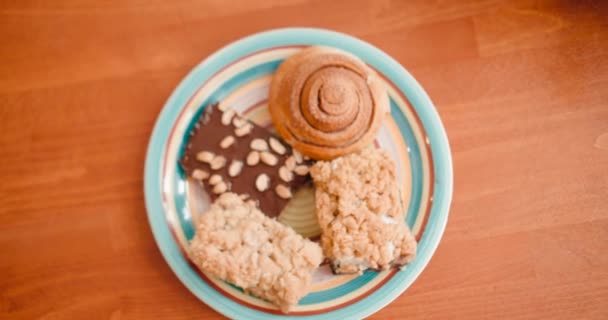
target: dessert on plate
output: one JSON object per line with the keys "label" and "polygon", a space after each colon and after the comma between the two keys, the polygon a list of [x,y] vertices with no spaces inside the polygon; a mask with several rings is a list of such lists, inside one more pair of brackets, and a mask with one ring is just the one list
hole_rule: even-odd
{"label": "dessert on plate", "polygon": [[329,160],[350,153],[355,152],[372,143],[383,120],[390,110],[388,96],[377,74],[361,60],[345,52],[325,47],[309,47],[290,57],[280,65],[273,77],[269,94],[269,110],[276,128],[285,141],[304,154],[316,160]]}
{"label": "dessert on plate", "polygon": [[392,266],[401,267],[412,261],[416,252],[416,242],[405,221],[405,210],[395,175],[394,164],[386,152],[368,147],[362,151],[329,161],[319,161],[310,169],[315,185],[315,201],[317,217],[322,230],[321,243],[325,255],[331,262],[332,270],[336,273],[360,273],[368,269],[387,269]]}
{"label": "dessert on plate", "polygon": [[294,193],[300,188],[311,183],[308,173],[309,161],[304,160],[302,156],[279,138],[264,128],[244,119],[233,110],[221,104],[211,104],[205,108],[191,132],[181,160],[181,164],[187,175],[200,182],[213,201],[225,192],[234,192],[251,201],[256,202],[262,211],[272,217],[278,216]]}
{"label": "dessert on plate", "polygon": [[321,249],[317,244],[304,238],[288,227],[265,215],[251,203],[246,203],[235,193],[224,193],[214,202],[209,211],[202,215],[196,230],[196,234],[190,245],[190,255],[195,264],[205,272],[239,286],[245,291],[274,303],[286,312],[303,296],[308,292],[311,284],[312,274],[323,260]]}

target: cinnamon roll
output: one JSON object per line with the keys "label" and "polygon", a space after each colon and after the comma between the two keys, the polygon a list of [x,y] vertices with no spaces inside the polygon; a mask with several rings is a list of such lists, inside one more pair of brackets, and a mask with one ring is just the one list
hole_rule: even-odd
{"label": "cinnamon roll", "polygon": [[305,155],[318,160],[330,160],[343,155],[361,150],[373,141],[384,117],[389,111],[389,102],[387,93],[375,72],[354,56],[336,49],[321,47],[310,47],[290,57],[280,65],[272,80],[269,96],[269,108],[275,127],[284,140]]}

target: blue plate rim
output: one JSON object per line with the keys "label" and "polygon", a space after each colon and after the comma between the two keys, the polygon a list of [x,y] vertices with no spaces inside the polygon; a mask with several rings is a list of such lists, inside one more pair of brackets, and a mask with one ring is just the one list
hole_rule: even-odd
{"label": "blue plate rim", "polygon": [[[424,90],[408,71],[395,60],[379,49],[355,37],[334,31],[315,28],[285,28],[270,30],[254,34],[228,44],[205,59],[193,69],[179,84],[168,99],[158,117],[151,135],[146,156],[144,172],[144,193],[148,219],[156,242],[166,262],[180,280],[194,295],[218,312],[235,319],[328,319],[326,317],[346,319],[358,319],[366,317],[376,312],[395,299],[409,287],[427,265],[439,244],[447,223],[453,188],[453,172],[450,148],[445,130],[433,103]],[[253,52],[264,48],[296,44],[313,45],[329,45],[348,51],[358,56],[384,74],[398,89],[404,93],[414,108],[427,133],[434,167],[434,194],[430,215],[420,243],[418,256],[408,268],[407,272],[400,272],[381,288],[367,297],[351,305],[324,314],[297,316],[270,314],[247,308],[224,297],[207,285],[196,285],[197,280],[202,281],[186,262],[172,236],[166,221],[162,195],[161,176],[162,158],[170,131],[181,109],[194,93],[200,82],[197,78],[207,78],[228,62],[236,59],[248,52]]]}

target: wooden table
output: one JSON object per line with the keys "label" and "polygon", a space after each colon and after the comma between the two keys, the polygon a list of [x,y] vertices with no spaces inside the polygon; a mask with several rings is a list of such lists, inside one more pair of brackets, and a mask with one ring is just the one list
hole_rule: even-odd
{"label": "wooden table", "polygon": [[175,277],[160,255],[148,225],[143,199],[142,176],[146,146],[157,115],[174,87],[196,63],[226,43],[257,31],[286,26],[317,26],[351,33],[387,51],[413,73],[434,100],[447,129],[453,151],[455,186],[449,224],[439,249],[426,270],[408,291],[371,319],[608,319],[608,1],[553,1],[315,1],[303,0],[243,1],[228,5],[221,1],[72,1],[2,1],[0,12],[0,319],[219,319],[223,318],[192,295]]}

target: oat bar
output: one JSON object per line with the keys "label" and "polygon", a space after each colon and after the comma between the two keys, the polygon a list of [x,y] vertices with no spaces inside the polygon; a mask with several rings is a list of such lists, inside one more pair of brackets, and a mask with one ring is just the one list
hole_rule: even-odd
{"label": "oat bar", "polygon": [[415,256],[417,244],[405,221],[405,212],[396,180],[394,164],[386,152],[370,148],[355,154],[351,154],[328,162],[318,162],[310,168],[316,189],[315,197],[316,213],[322,230],[321,243],[325,256],[330,259],[332,268],[335,273],[360,273],[367,269],[386,269],[392,266],[402,266],[410,262]]}
{"label": "oat bar", "polygon": [[311,285],[312,274],[323,260],[322,251],[318,244],[305,239],[290,228],[266,216],[251,204],[244,203],[235,193],[224,193],[215,201],[207,212],[202,215],[195,236],[191,242],[189,253],[193,261],[200,269],[209,274],[241,287],[244,291],[276,304],[282,311],[287,312],[291,306],[297,304],[298,300],[308,293]]}

